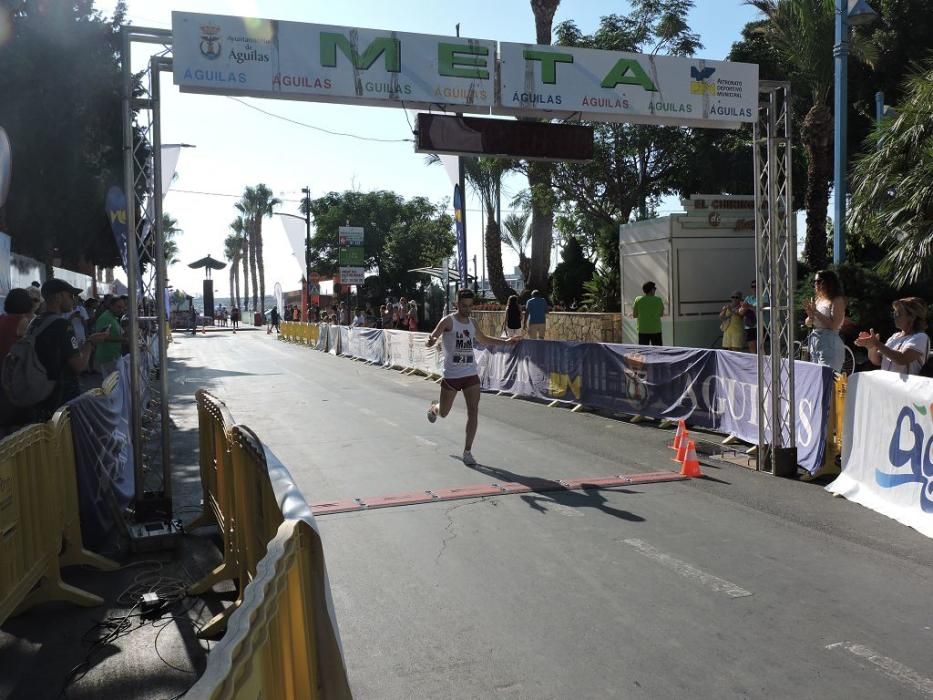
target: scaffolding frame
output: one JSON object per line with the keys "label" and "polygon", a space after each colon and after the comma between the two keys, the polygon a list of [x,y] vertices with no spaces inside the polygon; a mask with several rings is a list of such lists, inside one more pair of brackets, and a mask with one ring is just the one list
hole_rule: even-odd
{"label": "scaffolding frame", "polygon": [[797,469],[796,442],[796,409],[794,385],[795,326],[794,319],[794,292],[796,285],[796,225],[792,197],[792,162],[793,146],[791,85],[787,81],[761,81],[759,85],[760,100],[757,119],[753,127],[756,238],[758,395],[758,445],[757,468],[769,471],[776,476],[795,476]]}

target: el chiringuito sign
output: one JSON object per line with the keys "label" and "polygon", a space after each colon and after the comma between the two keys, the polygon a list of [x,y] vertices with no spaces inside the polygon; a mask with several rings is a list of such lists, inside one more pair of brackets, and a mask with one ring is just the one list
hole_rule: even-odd
{"label": "el chiringuito sign", "polygon": [[566,47],[494,42],[487,40],[226,16],[173,12],[173,79],[183,92],[243,95],[365,105],[447,110],[472,113],[715,128],[734,128],[757,119],[758,65],[668,56],[659,56]]}

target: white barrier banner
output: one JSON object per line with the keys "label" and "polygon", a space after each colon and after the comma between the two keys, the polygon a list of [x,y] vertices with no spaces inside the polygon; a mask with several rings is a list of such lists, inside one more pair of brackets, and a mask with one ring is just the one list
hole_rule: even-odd
{"label": "white barrier banner", "polygon": [[844,433],[842,472],[826,489],[914,528],[928,537],[933,537],[933,379],[904,375],[883,371],[856,373],[850,377],[847,391]]}
{"label": "white barrier banner", "polygon": [[390,366],[415,369],[430,375],[441,374],[443,367],[442,353],[438,344],[431,348],[424,347],[430,334],[393,330],[385,330],[386,344],[386,364]]}
{"label": "white barrier banner", "polygon": [[340,335],[341,327],[337,325],[330,325],[328,328],[328,353],[335,355],[340,355]]}
{"label": "white barrier banner", "polygon": [[385,340],[382,330],[369,328],[350,328],[348,346],[343,352],[351,357],[381,364],[385,363]]}

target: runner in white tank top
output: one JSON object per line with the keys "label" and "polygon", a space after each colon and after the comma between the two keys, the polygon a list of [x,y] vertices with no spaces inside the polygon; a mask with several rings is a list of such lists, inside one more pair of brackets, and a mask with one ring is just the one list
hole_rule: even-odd
{"label": "runner in white tank top", "polygon": [[458,291],[457,312],[442,318],[428,339],[426,345],[431,348],[439,337],[443,339],[444,361],[444,376],[442,381],[439,401],[432,401],[427,413],[428,420],[433,423],[439,417],[447,417],[458,392],[463,391],[468,413],[463,461],[468,467],[477,464],[471,453],[472,445],[478,425],[478,408],[481,391],[474,350],[474,343],[485,346],[494,345],[510,345],[520,341],[519,336],[504,340],[487,336],[479,330],[471,317],[474,295],[468,288]]}

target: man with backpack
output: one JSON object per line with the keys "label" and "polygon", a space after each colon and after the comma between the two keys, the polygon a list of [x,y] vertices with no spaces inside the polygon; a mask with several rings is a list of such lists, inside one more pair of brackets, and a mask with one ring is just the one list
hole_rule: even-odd
{"label": "man with backpack", "polygon": [[106,338],[106,333],[91,334],[83,345],[79,344],[71,323],[68,319],[74,307],[74,294],[79,291],[63,280],[51,279],[42,284],[41,293],[45,303],[45,310],[32,321],[25,334],[10,350],[3,362],[2,373],[3,389],[13,405],[31,409],[33,421],[47,421],[59,407],[80,394],[79,376],[86,368],[94,346]]}

